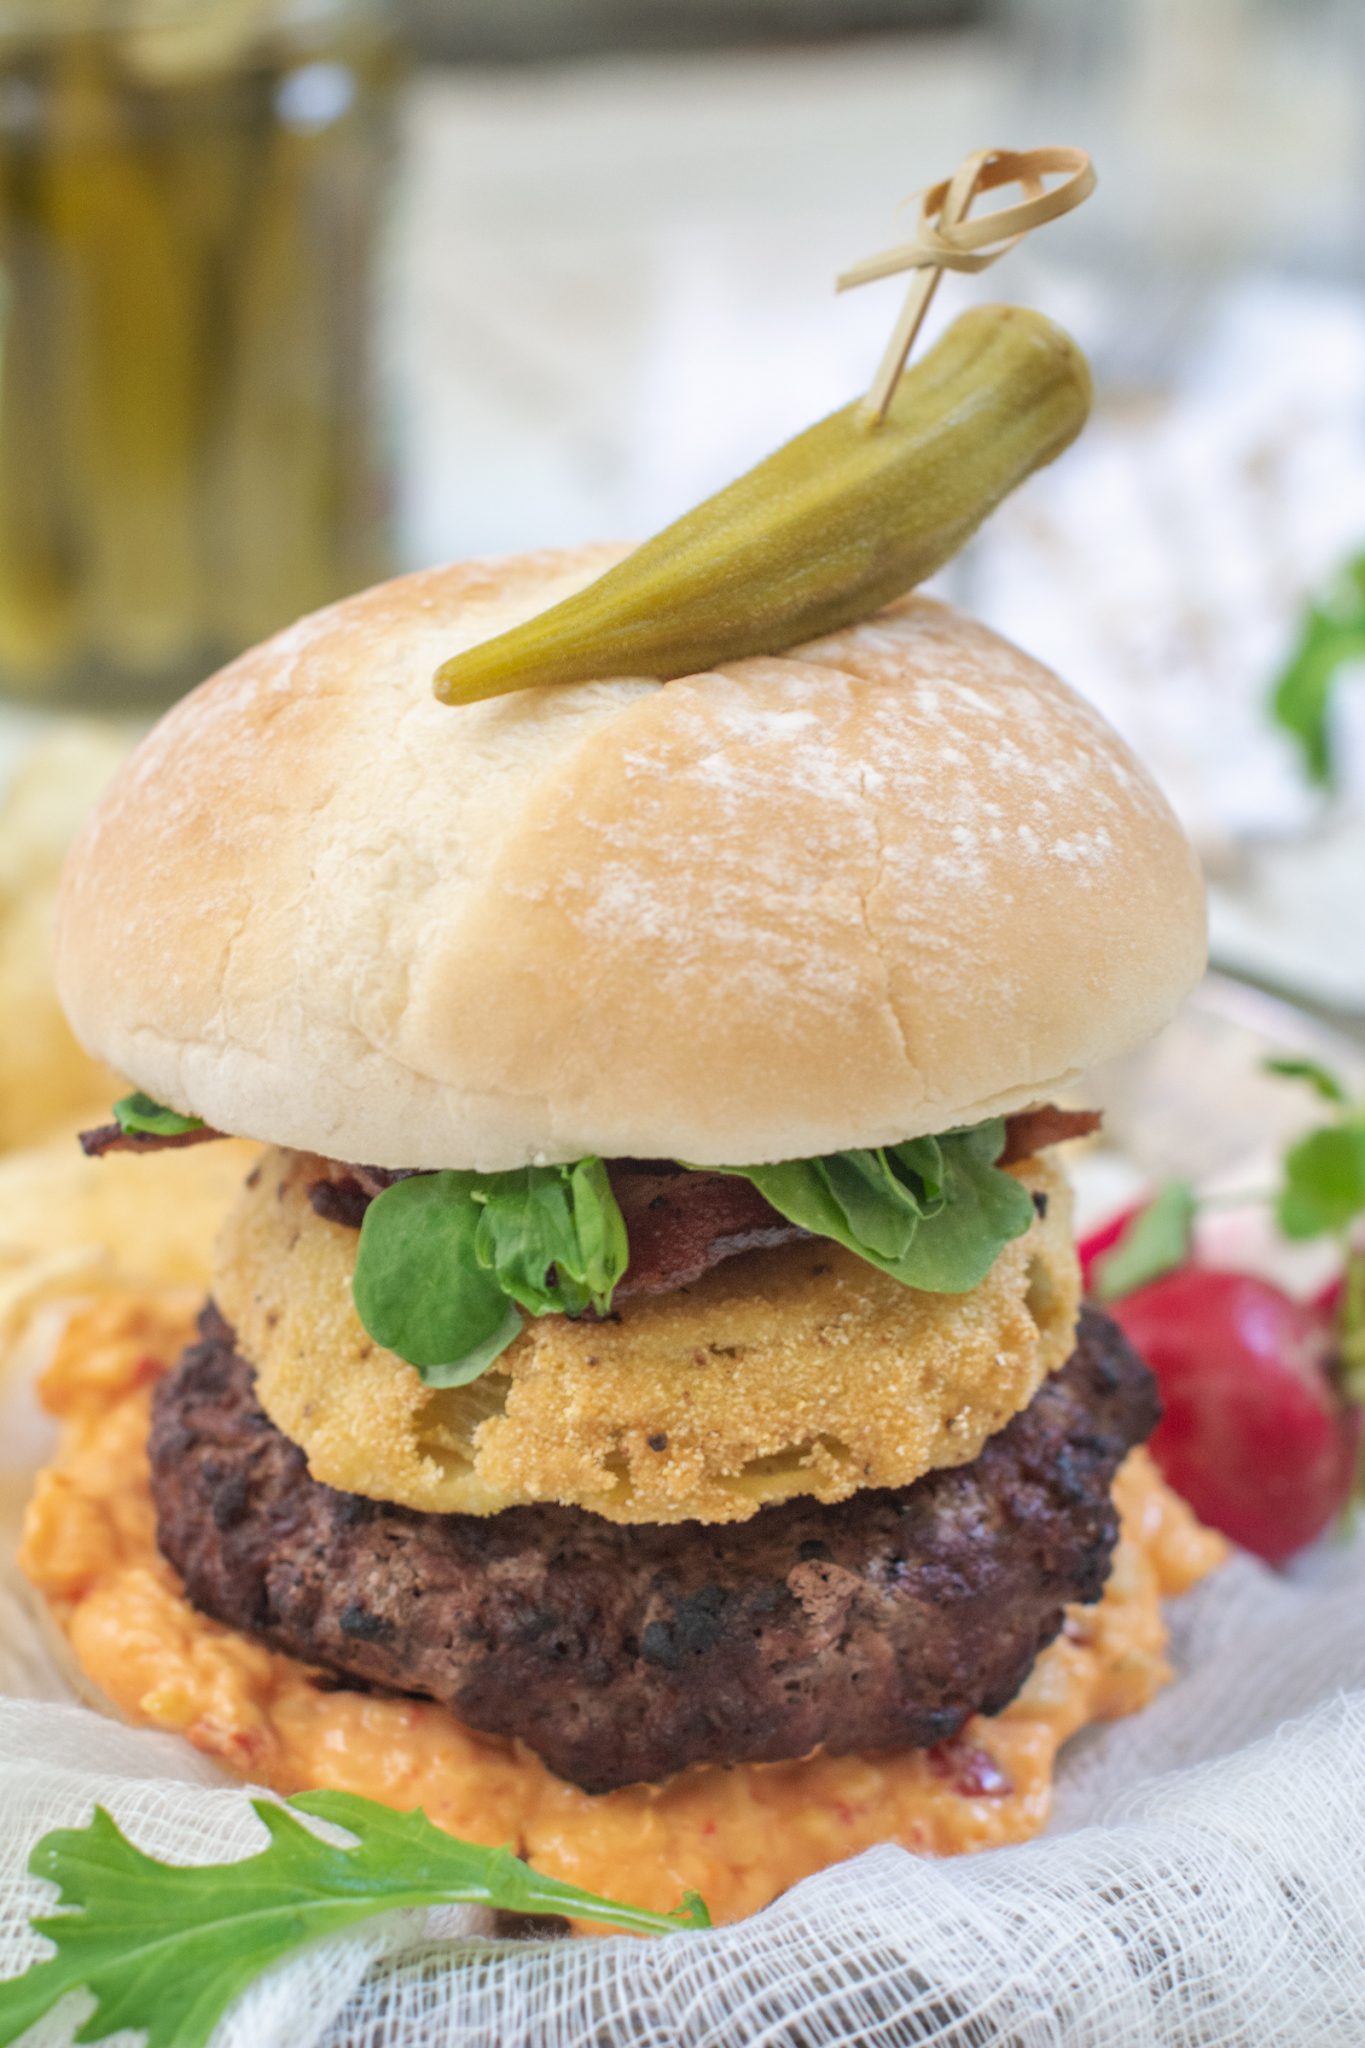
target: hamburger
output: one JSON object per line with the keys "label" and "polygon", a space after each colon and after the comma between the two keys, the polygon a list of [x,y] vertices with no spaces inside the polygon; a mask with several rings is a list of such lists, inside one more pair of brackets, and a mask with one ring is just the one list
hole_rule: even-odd
{"label": "hamburger", "polygon": [[58,984],[80,1041],[140,1091],[88,1150],[186,1148],[228,1133],[261,1145],[222,1229],[206,1301],[127,1295],[71,1321],[47,1380],[68,1432],[31,1508],[25,1560],[97,1696],[281,1790],[340,1784],[523,1852],[549,1873],[665,1904],[684,1883],[732,1918],[819,1866],[880,1839],[938,1853],[1021,1838],[1044,1824],[1056,1747],[1083,1723],[1139,1707],[1166,1677],[1159,1601],[1206,1570],[1215,1552],[1142,1455],[1159,1412],[1150,1375],[1107,1317],[1082,1302],[1061,1145],[1098,1120],[1064,1104],[1083,1072],[1156,1032],[1202,971],[1205,927],[1197,863],[1164,798],[1097,713],[1022,651],[942,603],[914,596],[804,646],[664,682],[638,678],[536,689],[451,710],[430,694],[436,665],[586,586],[624,552],[598,547],[410,574],[315,615],[238,660],[167,714],[111,786],[71,855],[59,914]]}

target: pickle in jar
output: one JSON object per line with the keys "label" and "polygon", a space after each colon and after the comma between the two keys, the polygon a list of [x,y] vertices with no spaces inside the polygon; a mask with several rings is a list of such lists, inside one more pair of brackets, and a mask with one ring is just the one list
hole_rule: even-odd
{"label": "pickle in jar", "polygon": [[140,148],[104,44],[93,36],[72,35],[58,52],[50,106],[51,146],[46,165],[47,230],[68,286],[55,369],[70,474],[79,480],[83,599],[88,636],[122,666],[156,669],[189,654],[202,613],[200,561],[196,544],[197,331],[180,250],[152,164]]}
{"label": "pickle in jar", "polygon": [[360,0],[323,0],[303,11],[278,0],[213,0],[169,9],[158,0],[65,0],[49,14],[35,5],[0,20],[0,281],[11,286],[0,387],[0,689],[67,702],[161,702],[256,639],[385,569],[373,398],[368,253],[378,228],[387,109],[394,74],[385,27]]}
{"label": "pickle in jar", "polygon": [[50,369],[60,314],[53,278],[35,251],[34,215],[37,204],[37,164],[33,152],[9,152],[0,161],[0,665],[26,694],[41,695],[48,681],[71,656],[74,646],[76,590],[72,524],[57,456],[57,411]]}

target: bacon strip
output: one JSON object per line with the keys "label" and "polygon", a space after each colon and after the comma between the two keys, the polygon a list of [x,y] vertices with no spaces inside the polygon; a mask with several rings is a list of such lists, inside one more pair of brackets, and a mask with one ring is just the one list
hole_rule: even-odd
{"label": "bacon strip", "polygon": [[1102,1120],[1101,1112],[1067,1110],[1054,1105],[1039,1105],[1006,1118],[1004,1149],[998,1162],[1002,1167],[1017,1163],[1052,1145],[1089,1135],[1100,1128]]}
{"label": "bacon strip", "polygon": [[150,1153],[170,1149],[177,1149],[222,1138],[225,1134],[207,1126],[176,1134],[138,1134],[125,1132],[116,1121],[78,1133],[78,1141],[85,1156],[96,1158],[117,1152]]}
{"label": "bacon strip", "polygon": [[629,1265],[615,1291],[615,1298],[670,1292],[690,1285],[718,1263],[741,1253],[797,1241],[811,1234],[779,1214],[751,1182],[732,1176],[684,1171],[635,1162],[611,1162],[608,1172],[625,1221],[630,1251]]}

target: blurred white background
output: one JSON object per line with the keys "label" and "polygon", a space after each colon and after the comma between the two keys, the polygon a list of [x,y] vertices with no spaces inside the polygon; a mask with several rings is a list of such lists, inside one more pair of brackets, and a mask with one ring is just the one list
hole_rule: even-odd
{"label": "blurred white background", "polygon": [[[666,15],[681,42],[718,26],[707,11],[543,3],[507,17],[501,47],[554,60],[441,64],[420,71],[411,89],[388,311],[393,388],[400,394],[401,551],[408,561],[653,529],[867,381],[900,298],[898,281],[834,298],[835,270],[897,237],[906,198],[978,145],[1066,141],[1092,150],[1102,181],[1096,199],[978,280],[948,279],[932,316],[940,326],[972,296],[1028,299],[1071,326],[1094,360],[1100,403],[1082,444],[1014,500],[943,580],[947,591],[1057,665],[1133,738],[1195,831],[1213,880],[1215,950],[1224,963],[1348,1017],[1365,1018],[1365,688],[1336,691],[1337,793],[1318,790],[1265,708],[1272,683],[1298,638],[1306,602],[1365,541],[1365,12],[1358,0],[1048,0],[965,8],[861,7],[883,32],[841,36],[839,6],[739,10],[749,38],[737,46],[661,50]],[[496,27],[429,0],[424,25],[446,49],[497,46]],[[776,25],[804,32],[796,40],[756,41]],[[592,54],[565,56],[577,32]]]}

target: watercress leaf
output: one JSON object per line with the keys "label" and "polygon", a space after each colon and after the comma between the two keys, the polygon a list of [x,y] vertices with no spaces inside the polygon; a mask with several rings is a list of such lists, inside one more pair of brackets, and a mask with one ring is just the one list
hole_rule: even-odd
{"label": "watercress leaf", "polygon": [[994,1119],[969,1129],[874,1150],[848,1152],[772,1165],[712,1169],[747,1177],[783,1216],[818,1235],[835,1241],[910,1286],[934,1292],[967,1292],[984,1278],[1006,1242],[1028,1230],[1034,1215],[1030,1194],[1017,1179],[994,1165],[1004,1145],[1004,1120]]}
{"label": "watercress leaf", "polygon": [[502,1289],[532,1314],[580,1313],[590,1305],[604,1313],[629,1260],[625,1225],[602,1160],[591,1157],[572,1164],[530,1168],[483,1177],[474,1196],[484,1209],[475,1248],[482,1264],[495,1275]]}
{"label": "watercress leaf", "polygon": [[1338,1234],[1349,1228],[1365,1211],[1365,1122],[1351,1121],[1318,1129],[1296,1143],[1285,1156],[1285,1179],[1277,1202],[1277,1218],[1283,1234],[1292,1239],[1306,1239],[1327,1233]]}
{"label": "watercress leaf", "polygon": [[1305,1081],[1324,1100],[1337,1106],[1346,1106],[1350,1099],[1347,1090],[1337,1076],[1319,1062],[1304,1057],[1268,1058],[1264,1063],[1265,1071],[1278,1076]]}
{"label": "watercress leaf", "polygon": [[578,1313],[587,1305],[587,1291],[574,1283],[576,1243],[567,1195],[558,1167],[546,1173],[528,1167],[488,1177],[476,1196],[482,1208],[475,1249],[481,1265],[493,1275],[499,1288],[533,1316],[558,1311]]}
{"label": "watercress leaf", "polygon": [[750,1180],[780,1214],[813,1234],[859,1249],[846,1218],[819,1159],[773,1163],[755,1167],[718,1167],[711,1170],[730,1174]]}
{"label": "watercress leaf", "polygon": [[602,1159],[591,1156],[576,1163],[572,1170],[570,1182],[576,1227],[582,1256],[584,1281],[590,1291],[593,1306],[602,1314],[609,1310],[614,1290],[630,1262],[626,1224]]}
{"label": "watercress leaf", "polygon": [[460,1386],[481,1375],[519,1335],[523,1321],[496,1277],[479,1262],[475,1243],[483,1211],[473,1198],[480,1176],[449,1171],[412,1176],[385,1189],[367,1208],[361,1230],[352,1290],[357,1313],[369,1336],[416,1367],[425,1384],[442,1387]]}
{"label": "watercress leaf", "polygon": [[186,1117],[157,1103],[144,1093],[134,1092],[116,1102],[111,1113],[125,1135],[175,1136],[203,1128],[203,1120],[197,1117]]}
{"label": "watercress leaf", "polygon": [[1309,779],[1329,787],[1336,783],[1337,771],[1332,751],[1331,706],[1338,680],[1349,667],[1365,661],[1365,557],[1365,553],[1347,562],[1320,601],[1309,607],[1298,643],[1273,688],[1270,707],[1274,718],[1300,745]]}
{"label": "watercress leaf", "polygon": [[[61,1909],[31,1921],[55,1949],[19,1976],[0,1982],[0,2048],[16,2041],[73,1991],[94,2002],[77,2038],[93,2042],[125,2029],[145,2033],[148,2048],[203,2048],[229,2005],[263,1970],[316,1939],[338,1934],[390,1909],[469,1903],[522,1913],[560,1915],[641,1933],[664,1934],[710,1925],[705,1905],[692,1893],[670,1914],[651,1913],[541,1876],[505,1849],[488,1849],[448,1836],[419,1812],[399,1813],[355,1795],[323,1791],[299,1796],[285,1805],[262,1799],[251,1802],[269,1837],[261,1851],[233,1862],[187,1867],[162,1863],[135,1847],[102,1808],[84,1828],[60,1829],[41,1837],[30,1855],[29,1870],[59,1888]],[[346,1846],[323,1840],[296,1816],[315,1816],[352,1836]]]}
{"label": "watercress leaf", "polygon": [[882,1258],[894,1260],[905,1255],[923,1213],[912,1189],[897,1178],[884,1150],[850,1150],[814,1162],[842,1216],[851,1239]]}
{"label": "watercress leaf", "polygon": [[[888,1155],[898,1176],[913,1188],[922,1215],[937,1213],[947,1199],[947,1181],[942,1143],[937,1137],[927,1136],[899,1143],[888,1149]],[[991,1159],[998,1156],[998,1149]]]}
{"label": "watercress leaf", "polygon": [[[942,1159],[942,1204],[924,1213],[907,1253],[890,1270],[907,1285],[930,1292],[965,1293],[981,1283],[1006,1244],[1025,1233],[1036,1218],[1030,1191],[1017,1178],[994,1165],[1004,1147],[1004,1123],[999,1118],[965,1130],[949,1133],[937,1140]],[[891,1153],[898,1156],[903,1148],[893,1147]]]}
{"label": "watercress leaf", "polygon": [[1100,1301],[1113,1301],[1185,1264],[1191,1255],[1198,1203],[1192,1186],[1181,1179],[1165,1183],[1131,1221],[1113,1247],[1097,1262],[1091,1290]]}
{"label": "watercress leaf", "polygon": [[814,1234],[841,1243],[873,1263],[884,1265],[904,1255],[920,1218],[911,1193],[896,1180],[882,1152],[854,1151],[821,1157],[745,1168],[717,1168],[750,1180],[780,1213]]}

